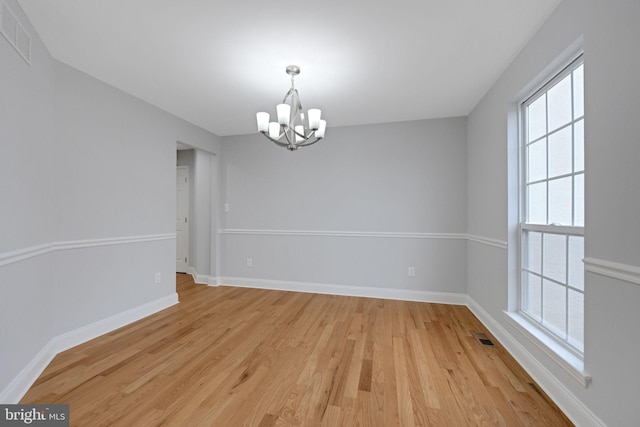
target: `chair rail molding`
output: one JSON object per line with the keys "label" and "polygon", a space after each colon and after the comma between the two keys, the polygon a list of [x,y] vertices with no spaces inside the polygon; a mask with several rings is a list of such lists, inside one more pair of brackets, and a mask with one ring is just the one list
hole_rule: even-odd
{"label": "chair rail molding", "polygon": [[261,229],[221,229],[217,232],[222,235],[244,235],[267,236],[307,236],[330,237],[378,238],[411,239],[433,239],[466,240],[507,250],[507,242],[495,239],[463,233],[435,233],[413,232],[391,232],[369,231],[334,231],[312,230],[283,230]]}
{"label": "chair rail molding", "polygon": [[640,285],[640,267],[604,260],[593,258],[585,258],[583,261],[585,266],[585,270],[589,272],[624,281]]}
{"label": "chair rail molding", "polygon": [[166,234],[160,234],[107,238],[52,242],[28,247],[8,252],[0,253],[0,267],[56,251],[80,249],[114,245],[128,244],[146,242],[176,239],[176,233],[168,233]]}

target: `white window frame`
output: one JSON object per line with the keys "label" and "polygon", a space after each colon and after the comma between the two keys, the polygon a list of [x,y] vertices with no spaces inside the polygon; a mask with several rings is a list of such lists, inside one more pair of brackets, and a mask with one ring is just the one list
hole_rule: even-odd
{"label": "white window frame", "polygon": [[[584,114],[576,118],[572,116],[570,122],[549,133],[548,126],[548,116],[544,135],[533,141],[528,141],[527,134],[527,107],[534,102],[577,68],[584,64],[582,54],[576,56],[563,67],[559,72],[519,103],[518,114],[518,121],[520,128],[519,142],[520,172],[519,192],[520,206],[518,238],[519,243],[518,290],[518,316],[510,316],[520,328],[523,328],[564,360],[568,360],[571,365],[578,368],[583,364],[584,351],[569,342],[568,335],[569,324],[568,320],[569,312],[568,307],[565,308],[565,326],[564,337],[546,326],[543,322],[542,313],[540,320],[535,318],[524,310],[526,296],[524,290],[524,276],[527,272],[525,260],[526,254],[525,233],[530,232],[538,232],[542,233],[541,239],[546,234],[564,235],[567,240],[567,252],[569,236],[584,236],[584,226],[541,224],[527,223],[527,185],[543,182],[547,183],[546,198],[547,196],[546,210],[547,220],[549,216],[549,195],[548,182],[563,178],[572,177],[572,196],[574,192],[575,175],[585,175],[585,170],[577,172],[573,166],[570,173],[550,178],[547,173],[545,178],[527,183],[527,170],[528,166],[527,151],[528,146],[570,126],[574,126],[577,121],[584,120]],[[566,277],[564,283],[550,279],[555,283],[564,287],[566,292],[570,289],[584,295],[584,291],[570,286]],[[576,210],[574,204],[575,197],[572,197],[572,215],[574,222]],[[544,270],[540,274],[531,272],[537,276],[544,277]],[[565,262],[569,264],[569,257],[565,256]],[[549,153],[547,148],[547,168],[549,164],[548,158]],[[569,297],[564,303],[569,304]],[[565,271],[569,272],[568,265]],[[541,306],[541,312],[545,311]],[[572,140],[572,151],[574,145]]]}

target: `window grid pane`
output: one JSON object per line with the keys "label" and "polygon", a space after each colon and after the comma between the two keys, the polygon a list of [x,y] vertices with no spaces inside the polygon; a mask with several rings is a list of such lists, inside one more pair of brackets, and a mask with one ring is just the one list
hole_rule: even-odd
{"label": "window grid pane", "polygon": [[[552,80],[540,94],[523,103],[523,181],[524,191],[521,248],[521,310],[544,330],[560,339],[580,355],[583,351],[584,321],[584,240],[582,227],[584,227],[584,145],[583,66],[580,59]],[[569,229],[557,226],[577,227]]]}
{"label": "window grid pane", "polygon": [[525,228],[523,232],[522,289],[521,310],[545,329],[565,341],[579,352],[583,352],[583,327],[584,315],[582,306],[584,299],[584,271],[582,262],[584,237],[580,235],[533,231]]}

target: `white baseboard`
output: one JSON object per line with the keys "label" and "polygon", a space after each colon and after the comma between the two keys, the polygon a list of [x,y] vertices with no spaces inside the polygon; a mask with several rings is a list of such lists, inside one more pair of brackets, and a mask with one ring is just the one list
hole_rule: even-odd
{"label": "white baseboard", "polygon": [[61,352],[136,321],[169,307],[178,303],[178,293],[174,293],[142,305],[74,330],[58,336],[54,338],[56,345],[55,349],[56,353]]}
{"label": "white baseboard", "polygon": [[22,370],[14,379],[0,394],[0,403],[13,404],[18,403],[52,360],[57,354],[70,348],[83,343],[141,319],[178,303],[178,294],[174,293],[161,298],[74,330],[52,338],[43,348]]}
{"label": "white baseboard", "polygon": [[537,359],[530,353],[497,321],[472,298],[468,296],[467,306],[473,313],[480,320],[502,345],[558,406],[576,426],[583,426],[606,427],[605,423],[601,420]]}
{"label": "white baseboard", "polygon": [[56,355],[55,346],[55,339],[51,339],[38,353],[20,372],[8,385],[0,394],[0,403],[5,404],[17,404]]}
{"label": "white baseboard", "polygon": [[198,274],[195,268],[190,266],[186,272],[193,277],[195,284],[201,284],[211,286],[217,286],[219,285],[217,277],[208,275]]}
{"label": "white baseboard", "polygon": [[220,277],[220,285],[227,286],[254,288],[324,294],[362,297],[388,299],[409,301],[426,302],[459,305],[466,305],[467,299],[466,294],[427,291],[400,289],[370,287],[300,282],[233,277]]}

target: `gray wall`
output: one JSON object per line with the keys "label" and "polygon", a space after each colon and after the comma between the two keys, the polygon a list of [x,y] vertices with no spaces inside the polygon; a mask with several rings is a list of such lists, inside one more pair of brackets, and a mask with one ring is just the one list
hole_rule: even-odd
{"label": "gray wall", "polygon": [[[381,237],[375,233],[466,233],[466,120],[462,118],[443,119],[335,128],[328,130],[326,140],[293,153],[277,147],[260,135],[224,137],[223,201],[229,204],[229,212],[223,214],[223,229],[240,230],[244,234],[223,234],[222,276],[386,288],[465,293],[466,277],[463,266],[466,262],[466,239],[422,239]],[[374,237],[308,236],[310,232],[373,232]],[[263,235],[264,230],[300,231],[302,235]],[[416,277],[407,277],[408,266],[416,267]],[[247,267],[245,260],[250,257],[254,267]]]}
{"label": "gray wall", "polygon": [[[0,37],[0,142],[4,151],[0,159],[2,218],[0,225],[0,283],[4,291],[0,304],[0,391],[4,389],[51,338],[173,292],[174,240],[37,252],[38,247],[58,242],[174,233],[176,140],[210,154],[197,160],[209,164],[208,179],[199,191],[211,194],[208,214],[202,213],[203,228],[196,231],[195,251],[204,253],[202,268],[209,276],[407,290],[466,293],[551,376],[552,380],[612,427],[636,424],[636,401],[640,393],[640,371],[637,367],[640,286],[594,272],[586,274],[585,367],[594,380],[586,389],[506,321],[502,310],[514,307],[513,284],[516,214],[508,196],[514,188],[514,132],[509,127],[517,99],[578,41],[584,40],[586,88],[586,258],[640,267],[640,188],[638,120],[640,116],[639,49],[640,2],[630,0],[602,1],[565,0],[484,97],[469,117],[328,129],[326,141],[294,153],[275,147],[258,135],[219,138],[53,60],[14,0],[7,0],[33,37],[31,67]],[[467,235],[509,242],[509,249],[456,238]],[[216,265],[215,229],[222,228],[219,270]],[[384,233],[425,233],[418,237],[384,237]],[[371,236],[330,235],[326,232],[370,232]],[[160,286],[153,284],[153,273],[161,271],[164,279]],[[19,262],[13,256],[24,249],[30,254]],[[407,266],[416,266],[416,278],[407,277]],[[229,212],[223,212],[216,200],[229,204]]]}
{"label": "gray wall", "polygon": [[[32,39],[32,62],[30,68],[0,35],[0,95],[0,144],[3,152],[0,156],[0,198],[1,202],[0,241],[0,253],[4,254],[27,247],[44,244],[53,240],[56,229],[56,221],[52,216],[44,214],[54,205],[56,188],[54,177],[58,172],[52,159],[57,158],[54,118],[54,107],[55,65],[39,38]],[[42,285],[50,282],[51,260],[47,257],[38,257],[0,267],[0,285],[3,289],[0,304],[0,390],[1,392],[18,373],[46,344],[53,334],[52,313],[54,309],[49,301],[54,292],[50,287]],[[8,5],[25,22],[25,18],[14,1],[8,1]],[[35,33],[27,21],[27,32]]]}
{"label": "gray wall", "polygon": [[[215,153],[220,149],[219,138],[52,59],[16,3],[10,0],[8,4],[26,26],[33,39],[32,63],[29,67],[9,45],[4,38],[0,38],[0,91],[3,100],[0,106],[0,139],[4,153],[0,158],[2,217],[0,229],[0,283],[3,287],[0,302],[0,393],[52,338],[171,294],[175,293],[175,239],[105,245],[98,244],[103,239],[175,234],[175,185],[176,141],[182,141]],[[65,242],[88,242],[86,247],[63,250]],[[154,283],[155,272],[161,272],[162,283]],[[22,261],[14,257],[20,250],[27,254]]]}
{"label": "gray wall", "polygon": [[502,311],[513,307],[514,267],[517,262],[516,239],[517,203],[507,197],[516,187],[517,175],[513,161],[517,161],[517,134],[507,126],[513,122],[515,104],[526,91],[531,81],[538,81],[550,71],[547,67],[583,41],[585,70],[586,148],[586,196],[585,257],[620,263],[637,268],[640,264],[640,170],[637,165],[640,154],[638,119],[640,115],[640,86],[636,75],[640,65],[640,51],[637,46],[640,36],[640,2],[623,0],[610,2],[565,0],[485,96],[468,118],[468,232],[510,242],[508,251],[469,243],[468,258],[468,294],[545,369],[549,371],[557,381],[607,424],[613,426],[637,425],[637,399],[640,394],[639,346],[637,327],[640,323],[640,289],[639,285],[592,273],[586,273],[585,298],[585,369],[593,378],[592,385],[584,388],[507,322]]}

